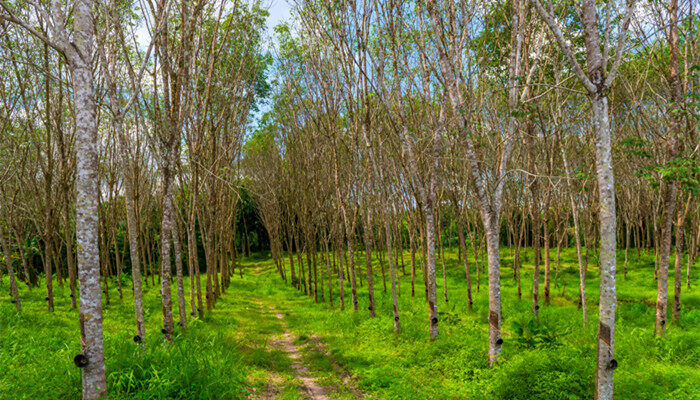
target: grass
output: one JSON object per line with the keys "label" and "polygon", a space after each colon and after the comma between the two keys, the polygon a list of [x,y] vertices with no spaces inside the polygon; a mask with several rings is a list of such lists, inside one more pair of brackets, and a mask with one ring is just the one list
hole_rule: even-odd
{"label": "grass", "polygon": [[[244,260],[244,278],[235,277],[215,309],[202,320],[192,319],[186,332],[176,326],[177,336],[173,345],[163,344],[160,333],[160,301],[158,288],[147,289],[144,298],[147,331],[146,346],[142,349],[134,345],[133,305],[127,276],[124,282],[124,300],[112,290],[112,303],[104,307],[104,331],[109,393],[111,399],[244,399],[251,393],[273,390],[278,399],[303,399],[288,356],[269,342],[285,330],[272,309],[282,313],[302,352],[304,363],[318,382],[330,389],[336,399],[354,398],[347,384],[349,373],[371,399],[589,399],[593,397],[596,343],[598,278],[593,259],[586,281],[590,323],[585,327],[576,304],[578,279],[574,249],[565,249],[556,287],[553,281],[551,305],[541,305],[539,321],[534,321],[531,312],[532,252],[523,260],[522,299],[517,298],[510,250],[503,249],[502,284],[504,342],[502,359],[494,369],[487,366],[487,279],[483,269],[478,294],[474,283],[474,312],[467,313],[464,272],[454,251],[446,251],[449,304],[442,299],[441,267],[438,259],[438,310],[440,314],[440,338],[434,343],[428,341],[428,317],[420,270],[416,282],[416,297],[410,297],[410,276],[400,272],[400,336],[393,335],[390,292],[384,294],[380,267],[375,264],[376,319],[368,318],[366,284],[358,288],[358,313],[350,311],[350,289],[346,288],[346,311],[339,311],[337,278],[334,282],[335,309],[327,303],[327,278],[324,282],[326,302],[318,304],[292,287],[283,285],[270,260],[260,257]],[[666,338],[653,337],[655,288],[653,255],[643,253],[639,262],[632,251],[627,279],[617,275],[618,303],[615,343],[618,366],[615,375],[617,399],[700,399],[700,290],[683,286],[681,321],[669,324]],[[0,399],[74,399],[80,397],[80,373],[71,360],[79,351],[77,311],[70,309],[69,290],[55,285],[55,312],[47,313],[43,289],[22,287],[23,313],[16,314],[4,280],[0,287]],[[364,256],[356,260],[364,267]]]}
{"label": "grass", "polygon": [[[562,250],[562,262],[555,287],[553,250],[551,305],[541,305],[539,322],[534,320],[531,312],[532,252],[523,260],[522,283],[522,299],[518,298],[516,285],[512,275],[512,257],[509,249],[502,249],[502,288],[504,342],[502,359],[494,369],[487,366],[488,302],[486,271],[482,269],[479,293],[474,282],[474,312],[467,313],[464,271],[454,251],[446,251],[449,304],[443,301],[441,267],[438,259],[438,310],[440,314],[440,337],[434,344],[428,341],[428,309],[423,294],[422,274],[418,271],[416,281],[416,297],[410,297],[410,274],[399,273],[400,291],[399,306],[401,334],[394,336],[390,292],[385,294],[378,264],[374,264],[377,319],[368,318],[366,285],[358,289],[359,312],[338,310],[338,288],[334,288],[336,309],[331,309],[328,302],[317,304],[293,288],[274,285],[280,278],[273,273],[263,275],[264,296],[272,298],[286,312],[290,327],[304,337],[317,337],[326,344],[333,357],[354,373],[363,389],[381,399],[593,399],[599,283],[595,260],[591,260],[586,282],[589,323],[584,327],[577,305],[578,272],[574,249]],[[626,280],[620,271],[624,259],[621,252],[619,261],[617,322],[616,327],[616,399],[700,399],[700,291],[693,287],[688,291],[683,284],[681,320],[676,324],[670,323],[666,338],[655,338],[653,334],[655,307],[656,282],[653,278],[653,255],[643,254],[638,262],[632,252]],[[269,262],[258,262],[259,267],[273,269]],[[350,291],[346,289],[346,306],[350,307]],[[364,266],[364,256],[355,258]],[[543,291],[544,270],[539,285]],[[473,261],[471,278],[475,279]]]}

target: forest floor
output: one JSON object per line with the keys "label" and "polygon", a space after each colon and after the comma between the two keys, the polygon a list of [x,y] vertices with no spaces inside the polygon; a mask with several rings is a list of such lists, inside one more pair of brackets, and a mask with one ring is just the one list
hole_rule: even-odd
{"label": "forest floor", "polygon": [[[177,328],[174,344],[164,344],[160,333],[161,317],[158,284],[145,288],[144,305],[148,332],[143,349],[133,345],[133,306],[128,275],[123,277],[124,297],[120,299],[111,281],[111,303],[104,306],[104,335],[110,399],[417,399],[589,399],[593,397],[598,296],[598,275],[592,258],[587,276],[588,324],[584,326],[577,305],[577,273],[574,249],[562,251],[562,262],[555,279],[553,250],[551,302],[541,306],[539,321],[531,313],[532,252],[523,255],[522,297],[518,299],[510,249],[502,250],[503,356],[496,368],[488,368],[486,355],[488,302],[485,272],[482,265],[478,283],[472,256],[474,311],[467,313],[464,271],[454,251],[445,251],[448,301],[444,300],[441,262],[438,258],[439,339],[433,343],[428,340],[428,318],[420,269],[416,276],[415,296],[411,296],[409,258],[405,255],[406,273],[399,267],[401,334],[394,336],[388,270],[385,289],[381,266],[375,258],[376,318],[370,319],[367,311],[367,289],[363,255],[358,254],[358,312],[352,312],[349,284],[346,279],[345,310],[340,311],[336,276],[333,280],[334,307],[330,307],[327,274],[319,285],[319,301],[283,283],[272,262],[263,255],[243,260],[243,278],[236,273],[228,289],[203,319],[190,319],[187,331]],[[653,337],[656,282],[653,278],[653,254],[642,254],[638,261],[632,251],[626,279],[623,275],[623,253],[618,259],[618,304],[615,341],[618,365],[616,376],[616,399],[700,399],[700,291],[696,285],[686,290],[684,265],[681,319],[669,325],[666,338]],[[7,293],[7,278],[0,283],[0,399],[79,399],[81,374],[71,361],[80,350],[77,312],[71,308],[68,289],[55,283],[56,310],[48,314],[43,289],[22,287],[23,313],[17,315]],[[673,291],[671,271],[669,293]]]}

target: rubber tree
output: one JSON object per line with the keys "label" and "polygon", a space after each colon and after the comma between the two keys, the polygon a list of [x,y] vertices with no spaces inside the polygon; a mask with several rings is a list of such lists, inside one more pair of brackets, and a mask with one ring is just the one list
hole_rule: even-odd
{"label": "rubber tree", "polygon": [[[586,71],[581,67],[554,16],[553,10],[546,10],[540,0],[533,0],[539,15],[545,22],[555,37],[560,49],[565,55],[573,71],[586,90],[591,104],[596,146],[596,171],[599,209],[600,265],[600,289],[598,343],[595,397],[600,400],[613,399],[614,369],[618,366],[614,356],[614,339],[616,296],[615,280],[616,276],[616,226],[615,191],[611,139],[612,135],[611,128],[608,92],[616,76],[621,63],[629,25],[633,14],[634,0],[630,0],[625,6],[614,55],[611,60],[609,47],[606,41],[610,36],[610,20],[613,12],[610,1],[606,7],[606,19],[602,27],[595,0],[582,0],[580,4],[581,10],[581,20],[585,42],[586,56]],[[604,32],[603,41],[601,42],[600,32]]]}

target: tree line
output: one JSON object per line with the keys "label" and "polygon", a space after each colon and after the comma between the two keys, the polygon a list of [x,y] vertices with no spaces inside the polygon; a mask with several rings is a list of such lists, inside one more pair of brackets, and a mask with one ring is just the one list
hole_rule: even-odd
{"label": "tree line", "polygon": [[[468,290],[457,299],[472,308],[472,274],[488,276],[489,364],[497,363],[502,343],[501,274],[512,274],[520,297],[521,251],[526,245],[534,249],[532,312],[536,318],[542,305],[549,304],[552,281],[559,271],[561,247],[576,246],[579,274],[578,302],[583,324],[587,323],[586,275],[594,258],[600,277],[596,399],[613,398],[616,277],[626,277],[629,258],[644,248],[655,251],[654,279],[658,282],[655,333],[664,336],[667,326],[669,259],[674,247],[672,320],[679,320],[684,269],[687,288],[700,234],[698,227],[697,13],[690,2],[552,2],[512,0],[507,2],[453,1],[352,1],[331,3],[309,0],[296,2],[294,24],[277,27],[279,50],[275,69],[282,82],[273,94],[273,107],[245,147],[244,172],[271,240],[271,253],[281,277],[318,301],[338,302],[345,308],[345,281],[349,279],[351,308],[358,313],[357,284],[366,272],[369,318],[375,317],[373,257],[378,257],[385,293],[387,289],[386,265],[393,304],[394,331],[401,334],[397,273],[410,266],[411,295],[415,296],[417,271],[422,272],[430,340],[439,337],[439,297],[448,303],[444,248],[456,240]],[[501,259],[504,244],[513,252],[514,262],[506,268]],[[623,274],[618,274],[617,249],[624,249]],[[550,250],[556,246],[556,260],[551,259]],[[437,293],[442,268],[442,293]]]}
{"label": "tree line", "polygon": [[[0,68],[4,77],[0,99],[0,155],[3,164],[0,179],[0,240],[14,304],[21,311],[18,278],[32,288],[35,264],[42,268],[48,312],[54,309],[53,282],[69,284],[72,307],[80,309],[81,349],[74,362],[82,369],[83,399],[104,398],[107,391],[102,330],[102,303],[109,303],[111,283],[122,297],[123,272],[129,270],[134,297],[135,343],[142,345],[146,336],[141,285],[160,285],[162,302],[162,336],[172,342],[175,322],[186,330],[188,317],[201,317],[225,291],[234,271],[236,223],[238,217],[241,146],[250,117],[269,88],[264,74],[270,59],[262,47],[266,11],[258,3],[213,1],[96,2],[81,0],[49,3],[0,1],[0,28],[2,32]],[[173,316],[171,281],[177,286],[177,317]],[[184,274],[190,274],[189,300],[185,298]],[[204,253],[205,265],[199,266],[199,249]],[[206,271],[204,283],[200,281],[200,268]],[[128,232],[118,241],[118,233]]]}
{"label": "tree line", "polygon": [[[135,342],[142,343],[146,334],[142,302],[142,284],[161,287],[163,340],[172,341],[175,328],[213,308],[234,275],[240,253],[249,253],[254,215],[244,210],[249,193],[269,239],[269,249],[281,279],[309,295],[344,309],[347,289],[352,310],[376,318],[375,285],[392,294],[394,332],[401,334],[398,272],[411,275],[411,297],[423,278],[429,340],[439,338],[440,302],[464,302],[472,309],[472,290],[488,292],[488,363],[497,363],[502,343],[501,274],[512,275],[520,290],[522,250],[534,248],[532,315],[548,302],[559,269],[561,248],[576,246],[579,275],[578,300],[582,322],[587,323],[586,275],[594,262],[601,277],[596,398],[612,399],[618,249],[624,249],[623,280],[629,259],[644,249],[655,252],[654,278],[658,281],[655,333],[666,333],[670,253],[674,251],[672,320],[680,316],[682,286],[689,287],[700,236],[698,200],[698,112],[700,79],[697,6],[691,1],[620,2],[516,0],[492,2],[440,0],[296,1],[291,23],[275,27],[275,49],[265,47],[265,9],[258,3],[200,0],[96,3],[88,0],[49,4],[0,0],[0,68],[6,78],[0,88],[0,243],[14,305],[21,312],[19,280],[31,288],[42,273],[48,311],[53,311],[53,282],[69,284],[72,307],[80,310],[82,349],[74,362],[82,368],[84,399],[104,398],[106,385],[102,339],[102,302],[109,302],[113,284],[121,298],[124,273],[130,275],[134,299]],[[468,293],[448,295],[444,250],[457,245]],[[369,310],[358,310],[357,289],[367,281]],[[514,254],[512,266],[501,262],[504,245]],[[178,316],[174,318],[170,284],[176,285]],[[488,288],[479,288],[481,275],[487,276]],[[443,293],[437,293],[441,271]]]}

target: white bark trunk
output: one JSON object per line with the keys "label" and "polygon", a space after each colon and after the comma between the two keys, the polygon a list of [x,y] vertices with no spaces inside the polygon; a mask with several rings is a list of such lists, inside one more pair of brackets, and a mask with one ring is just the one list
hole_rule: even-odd
{"label": "white bark trunk", "polygon": [[614,342],[616,295],[616,221],[615,198],[608,99],[604,93],[592,94],[592,104],[596,134],[596,168],[599,198],[600,262],[600,290],[598,344],[596,382],[596,399],[601,400],[613,399],[614,368],[618,365],[614,358]]}
{"label": "white bark trunk", "polygon": [[[106,397],[106,379],[103,342],[102,311],[100,280],[98,186],[97,167],[98,163],[97,144],[97,132],[95,106],[95,95],[92,72],[92,56],[94,25],[92,10],[93,3],[88,0],[77,0],[74,9],[75,28],[72,46],[75,50],[69,60],[74,95],[76,132],[76,233],[80,307],[79,312],[81,335],[81,348],[84,361],[77,363],[83,366],[82,375],[83,399],[88,400]],[[78,356],[75,361],[81,361]]]}

